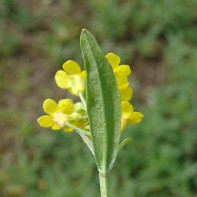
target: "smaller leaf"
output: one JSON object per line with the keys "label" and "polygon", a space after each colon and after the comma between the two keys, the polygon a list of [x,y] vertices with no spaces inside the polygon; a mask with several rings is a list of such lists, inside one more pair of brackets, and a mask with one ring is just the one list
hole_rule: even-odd
{"label": "smaller leaf", "polygon": [[76,131],[81,137],[85,142],[89,149],[93,155],[94,157],[94,152],[92,143],[90,139],[85,135],[83,133],[76,130]]}
{"label": "smaller leaf", "polygon": [[90,139],[87,137],[90,136],[89,132],[76,127],[76,126],[73,125],[68,122],[65,124],[65,125],[73,129],[79,134],[86,144],[90,150],[94,157],[94,152],[92,143]]}
{"label": "smaller leaf", "polygon": [[119,151],[128,143],[132,141],[132,139],[131,138],[127,138],[123,140],[119,145]]}

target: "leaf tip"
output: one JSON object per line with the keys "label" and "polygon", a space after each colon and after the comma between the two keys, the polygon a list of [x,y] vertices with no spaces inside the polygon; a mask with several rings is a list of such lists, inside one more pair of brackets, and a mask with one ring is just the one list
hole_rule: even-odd
{"label": "leaf tip", "polygon": [[81,32],[80,41],[81,45],[83,41],[84,43],[84,41],[87,42],[87,41],[86,37],[88,33],[88,29],[87,31],[84,27]]}
{"label": "leaf tip", "polygon": [[87,35],[89,32],[87,29],[83,28],[81,32],[81,35]]}
{"label": "leaf tip", "polygon": [[87,31],[84,27],[82,30],[82,33],[86,33]]}

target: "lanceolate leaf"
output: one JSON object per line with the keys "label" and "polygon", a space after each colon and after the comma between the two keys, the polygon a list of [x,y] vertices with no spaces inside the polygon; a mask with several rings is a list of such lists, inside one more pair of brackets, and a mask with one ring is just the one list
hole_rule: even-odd
{"label": "lanceolate leaf", "polygon": [[121,112],[120,97],[115,77],[112,69],[109,63],[102,52],[97,42],[93,36],[86,30],[82,30],[81,37],[80,39],[85,68],[87,73],[87,88],[86,92],[87,106],[88,115],[89,119],[92,138],[93,145],[97,166],[99,171],[104,172],[110,171],[111,167],[112,168],[116,158],[119,146],[120,134]]}

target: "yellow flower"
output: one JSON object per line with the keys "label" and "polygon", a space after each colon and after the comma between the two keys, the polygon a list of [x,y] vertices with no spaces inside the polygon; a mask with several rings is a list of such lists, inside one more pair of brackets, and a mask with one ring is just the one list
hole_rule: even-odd
{"label": "yellow flower", "polygon": [[85,90],[85,84],[86,72],[84,71],[81,72],[81,68],[80,67],[75,61],[69,60],[63,64],[63,70],[56,71],[55,80],[58,86],[63,89],[68,89],[71,94],[78,96],[80,91],[81,92],[83,93]]}
{"label": "yellow flower", "polygon": [[129,82],[127,78],[131,73],[131,70],[129,66],[127,65],[119,65],[120,63],[120,57],[116,55],[113,53],[108,53],[105,57],[107,58],[110,64],[111,65],[115,75],[118,86],[120,92],[121,100],[126,101],[130,100],[132,96],[133,91],[132,90],[129,86]]}
{"label": "yellow flower", "polygon": [[143,117],[143,114],[139,112],[134,112],[133,106],[128,102],[126,101],[121,101],[121,108],[122,112],[121,117],[121,131],[125,129],[127,125],[127,123],[131,124],[135,124],[140,122]]}
{"label": "yellow flower", "polygon": [[41,127],[50,127],[54,130],[58,130],[63,128],[66,131],[72,131],[72,129],[65,126],[65,124],[68,120],[68,115],[72,113],[73,113],[73,103],[71,99],[63,99],[58,102],[58,105],[54,100],[50,99],[46,99],[43,103],[43,106],[44,112],[49,115],[45,115],[38,118],[38,122]]}

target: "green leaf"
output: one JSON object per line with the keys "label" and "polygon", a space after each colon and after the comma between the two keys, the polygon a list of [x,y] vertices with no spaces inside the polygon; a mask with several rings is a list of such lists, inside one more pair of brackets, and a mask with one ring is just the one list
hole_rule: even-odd
{"label": "green leaf", "polygon": [[132,141],[132,139],[128,138],[124,139],[120,144],[119,147],[119,151],[128,143]]}
{"label": "green leaf", "polygon": [[84,130],[77,127],[73,125],[68,122],[65,124],[65,125],[73,129],[79,134],[86,144],[93,155],[94,155],[93,146],[91,140],[86,136],[91,136],[90,133],[90,132]]}
{"label": "green leaf", "polygon": [[121,103],[120,96],[115,77],[111,66],[108,61],[105,57],[93,35],[88,32],[89,31],[83,29],[81,35],[80,39],[85,68],[87,73],[87,85],[86,94],[87,106],[87,110],[90,126],[94,151],[97,167],[100,172],[107,172],[111,170],[115,161],[118,151],[120,137],[121,115]]}

